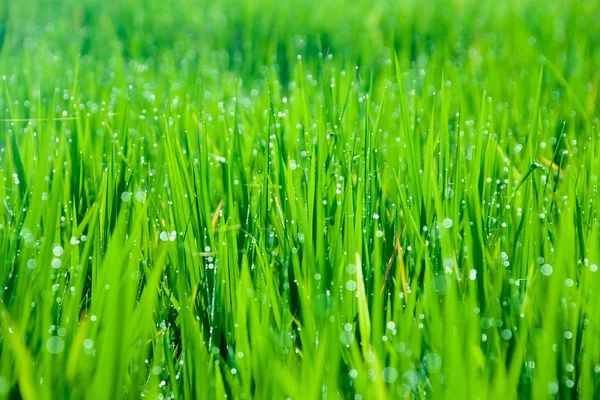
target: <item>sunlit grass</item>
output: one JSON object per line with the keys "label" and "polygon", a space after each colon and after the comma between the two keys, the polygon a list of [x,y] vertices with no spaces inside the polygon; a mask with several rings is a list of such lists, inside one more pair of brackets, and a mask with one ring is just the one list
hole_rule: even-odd
{"label": "sunlit grass", "polygon": [[371,399],[420,398],[479,399],[595,397],[600,383],[600,271],[600,224],[598,219],[600,30],[600,7],[593,1],[418,1],[398,2],[178,0],[149,1],[37,0],[2,3],[0,18],[0,398],[143,398]]}

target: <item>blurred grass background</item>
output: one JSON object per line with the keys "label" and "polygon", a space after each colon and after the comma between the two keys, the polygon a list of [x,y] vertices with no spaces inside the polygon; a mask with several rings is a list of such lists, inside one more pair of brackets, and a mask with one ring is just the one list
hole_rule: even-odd
{"label": "blurred grass background", "polygon": [[599,289],[598,152],[598,78],[600,74],[600,8],[595,1],[265,1],[73,1],[1,2],[0,29],[0,397],[15,398],[377,398],[595,398],[600,380]]}

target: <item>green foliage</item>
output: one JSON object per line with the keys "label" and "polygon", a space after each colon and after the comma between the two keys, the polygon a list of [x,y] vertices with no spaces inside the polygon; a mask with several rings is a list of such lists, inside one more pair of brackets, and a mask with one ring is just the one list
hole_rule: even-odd
{"label": "green foliage", "polygon": [[430,1],[199,0],[36,0],[2,2],[0,17],[0,398],[47,399],[78,398],[327,398],[362,399],[426,398],[594,398],[600,383],[600,296],[599,145],[600,9],[596,1]]}

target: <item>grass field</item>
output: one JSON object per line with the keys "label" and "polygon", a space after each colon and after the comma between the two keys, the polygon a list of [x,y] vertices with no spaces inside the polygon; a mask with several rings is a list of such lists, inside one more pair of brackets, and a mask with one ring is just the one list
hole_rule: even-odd
{"label": "grass field", "polygon": [[0,399],[117,399],[126,398],[245,399],[496,399],[597,398],[600,394],[600,234],[599,206],[600,142],[598,83],[600,75],[600,5],[597,1],[553,0],[406,0],[294,0],[4,0],[0,6]]}

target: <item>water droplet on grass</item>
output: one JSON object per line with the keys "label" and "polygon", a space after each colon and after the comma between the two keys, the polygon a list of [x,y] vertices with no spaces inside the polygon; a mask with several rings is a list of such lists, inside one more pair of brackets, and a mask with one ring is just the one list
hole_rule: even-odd
{"label": "water droplet on grass", "polygon": [[138,190],[135,195],[135,199],[139,202],[144,202],[146,199],[146,192],[144,191]]}
{"label": "water droplet on grass", "polygon": [[346,286],[347,290],[352,291],[354,291],[356,289],[357,285],[355,281],[351,280],[350,280],[346,282]]}
{"label": "water droplet on grass", "polygon": [[402,398],[408,398],[411,393],[412,393],[411,389],[408,385],[404,384],[400,385],[399,384],[397,391],[398,391],[398,395]]}
{"label": "water droplet on grass", "polygon": [[438,355],[435,353],[429,353],[424,356],[422,361],[424,365],[426,370],[430,373],[434,373],[440,370],[442,366],[442,358]]}
{"label": "water droplet on grass", "polygon": [[572,287],[574,283],[574,282],[571,278],[565,280],[565,285],[568,287]]}
{"label": "water droplet on grass", "polygon": [[411,390],[417,387],[419,383],[419,378],[418,374],[414,371],[409,371],[403,374],[403,381]]}
{"label": "water droplet on grass", "polygon": [[29,259],[27,262],[27,267],[30,269],[34,269],[36,267],[37,263],[38,262],[34,259]]}
{"label": "water droplet on grass", "polygon": [[48,339],[46,343],[46,350],[52,354],[57,354],[61,353],[64,349],[65,344],[63,339],[61,337],[57,336],[53,336]]}
{"label": "water droplet on grass", "polygon": [[383,380],[387,383],[392,383],[396,381],[398,376],[398,372],[394,368],[390,367],[386,367],[382,372],[382,374]]}
{"label": "water droplet on grass", "polygon": [[506,340],[510,340],[511,339],[513,335],[511,330],[507,329],[504,329],[501,333],[502,338]]}
{"label": "water droplet on grass", "polygon": [[55,245],[53,248],[53,253],[56,257],[60,257],[64,252],[64,251],[63,247],[59,245]]}
{"label": "water droplet on grass", "polygon": [[448,289],[451,283],[450,278],[444,274],[443,274],[436,276],[433,280],[433,285],[436,291],[441,294],[445,293]]}
{"label": "water droplet on grass", "polygon": [[51,263],[52,268],[57,269],[61,267],[62,265],[62,261],[60,259],[56,258],[54,258]]}
{"label": "water droplet on grass", "polygon": [[567,372],[573,372],[574,370],[574,366],[571,364],[567,364],[565,368]]}
{"label": "water droplet on grass", "polygon": [[452,219],[448,218],[445,218],[442,223],[445,228],[451,228],[453,226],[453,222]]}
{"label": "water droplet on grass", "polygon": [[552,274],[553,270],[552,266],[549,264],[544,264],[540,269],[541,273],[545,276],[549,276]]}
{"label": "water droplet on grass", "polygon": [[25,244],[29,245],[33,243],[35,239],[34,235],[29,231],[25,231],[27,232],[23,233],[23,237]]}

